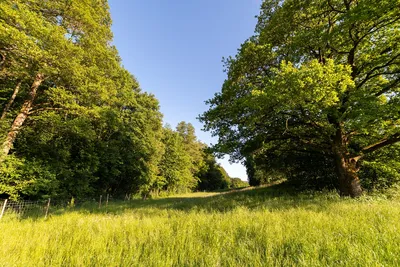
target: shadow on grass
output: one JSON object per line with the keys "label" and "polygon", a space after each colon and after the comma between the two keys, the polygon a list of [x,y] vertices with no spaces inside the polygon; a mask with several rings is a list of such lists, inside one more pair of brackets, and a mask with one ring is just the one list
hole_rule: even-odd
{"label": "shadow on grass", "polygon": [[144,200],[137,200],[113,202],[107,206],[98,207],[98,204],[92,203],[85,203],[77,208],[52,210],[51,216],[61,215],[65,213],[73,211],[88,214],[103,214],[118,215],[131,212],[143,215],[156,215],[162,211],[173,210],[187,212],[200,211],[213,213],[214,212],[228,212],[233,210],[238,207],[246,208],[251,210],[260,209],[273,211],[276,210],[284,210],[301,208],[304,209],[317,211],[326,211],[329,206],[342,200],[336,193],[331,191],[325,192],[299,192],[284,183],[267,187],[237,189],[210,196],[185,198],[187,197],[174,197]]}

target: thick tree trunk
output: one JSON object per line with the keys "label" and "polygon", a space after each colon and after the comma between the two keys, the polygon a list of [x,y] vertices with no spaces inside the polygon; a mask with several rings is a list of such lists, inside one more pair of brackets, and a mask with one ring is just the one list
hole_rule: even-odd
{"label": "thick tree trunk", "polygon": [[332,148],[335,159],[339,185],[340,194],[343,196],[359,197],[362,193],[362,188],[358,177],[357,170],[357,161],[349,156],[347,145],[347,141],[341,129],[338,129],[333,142]]}
{"label": "thick tree trunk", "polygon": [[21,84],[21,82],[18,82],[11,97],[9,101],[5,107],[4,109],[1,117],[0,120],[3,120],[6,116],[8,111],[12,105],[19,91]]}
{"label": "thick tree trunk", "polygon": [[34,101],[36,96],[38,87],[40,86],[44,79],[43,74],[37,74],[33,83],[30,89],[29,97],[25,101],[23,104],[19,114],[16,117],[7,135],[6,139],[3,144],[2,150],[2,154],[0,160],[3,161],[8,154],[13,145],[14,142],[19,132],[21,127],[24,123],[28,116],[33,106]]}

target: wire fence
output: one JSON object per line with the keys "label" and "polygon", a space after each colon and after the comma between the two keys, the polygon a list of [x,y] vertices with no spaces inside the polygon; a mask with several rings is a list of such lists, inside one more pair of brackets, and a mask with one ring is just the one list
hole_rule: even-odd
{"label": "wire fence", "polygon": [[100,209],[108,206],[109,202],[116,201],[128,201],[132,199],[132,194],[126,194],[124,198],[114,198],[108,194],[106,195],[100,195],[97,199],[93,198],[82,199],[58,200],[51,200],[51,199],[35,201],[25,200],[15,201],[8,199],[0,199],[0,220],[6,216],[11,216],[19,218],[32,217],[43,217],[47,218],[51,212],[60,209],[68,207],[72,208],[72,207],[76,208],[85,206],[86,205],[93,207],[94,205]]}
{"label": "wire fence", "polygon": [[43,215],[43,216],[47,217],[48,215],[50,204],[50,199],[46,201],[31,201],[27,200],[19,201],[14,201],[7,199],[3,200],[0,200],[0,220],[6,215],[11,215],[15,217],[32,216],[39,216]]}

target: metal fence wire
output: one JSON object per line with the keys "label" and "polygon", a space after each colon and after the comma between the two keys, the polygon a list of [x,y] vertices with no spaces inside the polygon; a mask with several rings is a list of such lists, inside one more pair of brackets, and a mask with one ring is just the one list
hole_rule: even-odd
{"label": "metal fence wire", "polygon": [[103,208],[107,208],[109,202],[116,201],[129,201],[133,199],[131,194],[126,194],[124,198],[114,198],[109,194],[104,195],[100,195],[99,198],[88,198],[65,200],[50,200],[52,199],[35,201],[27,200],[14,201],[9,199],[0,199],[0,220],[5,216],[14,216],[19,218],[30,217],[47,217],[50,212],[50,209],[54,210],[69,207],[67,208],[78,207],[91,206],[96,205],[99,209]]}
{"label": "metal fence wire", "polygon": [[47,216],[48,211],[50,202],[50,200],[46,201],[30,201],[28,200],[14,201],[6,199],[7,200],[0,200],[0,219],[7,214],[8,215],[12,215],[17,217],[30,216]]}

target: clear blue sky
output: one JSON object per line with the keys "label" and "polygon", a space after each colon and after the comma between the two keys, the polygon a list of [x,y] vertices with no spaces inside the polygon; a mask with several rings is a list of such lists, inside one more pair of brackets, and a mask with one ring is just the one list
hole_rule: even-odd
{"label": "clear blue sky", "polygon": [[[113,22],[114,42],[122,58],[124,66],[137,78],[143,90],[154,94],[160,102],[161,111],[164,115],[164,123],[168,123],[174,127],[181,121],[191,122],[196,129],[198,139],[208,144],[217,142],[209,133],[201,131],[202,125],[196,118],[207,109],[204,101],[213,97],[215,93],[220,91],[226,75],[223,71],[222,57],[233,56],[242,43],[253,34],[256,23],[256,16],[259,12],[261,0],[109,0]],[[229,164],[227,158],[219,161],[231,177],[238,177],[247,180],[245,169],[241,164]]]}

